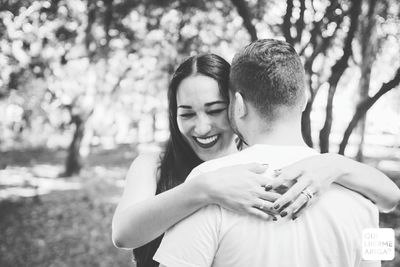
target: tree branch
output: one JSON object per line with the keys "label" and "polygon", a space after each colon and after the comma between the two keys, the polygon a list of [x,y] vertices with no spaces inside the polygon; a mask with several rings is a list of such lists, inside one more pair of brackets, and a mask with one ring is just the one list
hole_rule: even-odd
{"label": "tree branch", "polygon": [[360,102],[356,109],[356,111],[348,125],[346,129],[339,147],[339,154],[344,155],[347,144],[352,133],[355,128],[360,120],[365,116],[368,111],[378,100],[381,97],[392,89],[397,87],[400,83],[400,66],[396,72],[395,76],[390,82],[384,83],[375,95],[371,97],[366,98],[364,101]]}
{"label": "tree branch", "polygon": [[304,15],[306,7],[305,2],[305,0],[300,0],[300,16],[298,20],[296,22],[296,36],[294,40],[294,43],[301,43],[302,34],[305,26],[304,19]]}
{"label": "tree branch", "polygon": [[117,92],[120,87],[121,83],[125,77],[126,77],[128,73],[132,68],[132,66],[128,66],[130,67],[127,67],[119,77],[116,83],[113,87],[110,93],[110,96],[115,95],[116,91]]}
{"label": "tree branch", "polygon": [[286,8],[286,12],[284,16],[282,27],[282,31],[287,42],[293,45],[294,43],[294,39],[291,35],[291,26],[292,28],[291,20],[293,9],[293,0],[287,0],[286,4],[287,4]]}
{"label": "tree branch", "polygon": [[236,8],[238,13],[241,17],[243,20],[243,24],[248,32],[251,38],[251,41],[254,41],[258,39],[256,29],[253,23],[252,22],[253,17],[251,13],[251,11],[247,4],[244,0],[231,0],[231,1]]}
{"label": "tree branch", "polygon": [[[325,24],[322,19],[313,23],[313,28],[311,31],[311,35],[309,44],[313,45],[313,53],[306,59],[305,66],[306,70],[311,70],[313,62],[317,56],[321,53],[325,54],[332,42],[332,41],[336,35],[337,30],[339,29],[340,25],[343,20],[345,13],[343,12],[339,15],[335,13],[335,10],[339,8],[341,9],[339,4],[335,1],[331,1],[331,4],[326,8],[325,13],[328,20]],[[332,22],[335,22],[337,26],[334,31],[332,35],[327,37],[322,37],[322,28],[326,28],[328,24]],[[308,44],[302,49],[301,55],[303,52]]]}
{"label": "tree branch", "polygon": [[[313,26],[311,32],[310,30],[311,35],[309,43],[310,43],[315,47],[319,38],[322,38],[322,29],[326,28],[329,23],[336,20],[336,18],[341,15],[336,14],[335,10],[338,9],[342,9],[340,5],[337,1],[335,1],[331,0],[330,5],[326,7],[324,14],[325,14],[324,18],[326,19],[325,23],[323,18],[317,21],[316,20],[313,22]],[[314,8],[314,13],[316,12]]]}

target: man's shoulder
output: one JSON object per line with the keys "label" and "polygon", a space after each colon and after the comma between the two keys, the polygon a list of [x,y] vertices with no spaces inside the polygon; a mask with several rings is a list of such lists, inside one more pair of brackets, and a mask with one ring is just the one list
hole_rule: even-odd
{"label": "man's shoulder", "polygon": [[218,224],[221,218],[222,209],[220,206],[213,204],[202,207],[190,215],[180,221],[170,228],[167,232],[174,232],[179,229],[178,231],[182,231],[182,229],[186,229],[189,231],[193,230],[193,227],[205,227],[210,229],[214,227],[218,227]]}
{"label": "man's shoulder", "polygon": [[215,159],[204,162],[195,168],[198,171],[202,172],[207,171],[211,171],[222,167],[231,166],[236,164],[240,164],[244,163],[249,162],[249,160],[247,156],[249,155],[251,150],[249,150],[250,148],[247,149],[242,151],[241,151]]}
{"label": "man's shoulder", "polygon": [[269,164],[273,162],[291,163],[305,157],[314,155],[319,154],[316,150],[305,146],[279,146],[258,144],[249,147],[239,152],[216,159],[210,160],[203,163],[196,168],[199,172],[210,171],[219,168],[239,164],[255,162],[263,164]]}
{"label": "man's shoulder", "polygon": [[375,204],[365,197],[358,193],[336,184],[332,184],[324,193],[319,196],[315,204],[309,209],[315,209],[325,214],[331,214],[324,217],[335,218],[341,223],[349,225],[356,220],[358,224],[367,224],[373,222],[377,225],[377,222],[379,214],[378,209]]}

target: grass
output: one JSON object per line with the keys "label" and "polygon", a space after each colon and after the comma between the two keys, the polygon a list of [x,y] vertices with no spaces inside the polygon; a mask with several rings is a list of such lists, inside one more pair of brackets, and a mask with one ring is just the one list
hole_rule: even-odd
{"label": "grass", "polygon": [[[62,165],[65,155],[65,151],[50,151],[46,149],[36,149],[20,151],[1,152],[0,164],[4,169],[0,171],[0,267],[15,266],[133,266],[130,252],[116,249],[111,243],[111,219],[117,202],[122,190],[123,180],[128,167],[136,155],[136,147],[125,146],[112,150],[94,150],[86,161],[86,166],[79,176],[66,179],[56,178],[55,174],[62,171]],[[393,212],[389,214],[381,214],[381,227],[387,227],[396,228],[396,257],[394,261],[384,262],[383,266],[388,267],[400,266],[400,207]],[[39,192],[37,188],[43,185],[48,186],[57,181],[63,181],[63,184],[55,184],[46,194],[27,197],[13,196],[1,197],[1,192],[7,189],[15,189],[19,187]],[[400,173],[390,173],[391,177],[400,185]],[[67,184],[80,184],[79,188],[70,189]],[[10,179],[19,180],[14,185]],[[4,181],[9,181],[5,186]]]}
{"label": "grass", "polygon": [[[122,192],[121,183],[135,153],[128,153],[122,149],[113,151],[98,151],[88,159],[89,164],[82,172],[80,176],[65,179],[65,183],[81,183],[81,188],[77,190],[66,190],[61,187],[43,195],[28,197],[21,197],[13,196],[0,202],[0,231],[1,235],[0,250],[0,266],[4,267],[27,266],[133,266],[130,251],[116,250],[111,241],[111,221],[117,199]],[[13,159],[14,163],[5,170],[16,172],[27,177],[35,177],[35,166],[47,163],[62,172],[62,160],[65,156],[63,151],[29,150],[31,151],[22,151],[8,152],[7,156],[8,160]],[[62,178],[47,177],[42,179],[53,180]],[[22,185],[27,187],[31,186],[28,181]],[[32,160],[28,160],[30,154]]]}

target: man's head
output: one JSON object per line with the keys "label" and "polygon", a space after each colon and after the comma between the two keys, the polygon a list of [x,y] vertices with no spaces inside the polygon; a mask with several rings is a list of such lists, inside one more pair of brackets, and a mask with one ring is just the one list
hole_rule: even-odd
{"label": "man's head", "polygon": [[242,132],[240,128],[243,120],[255,119],[247,116],[257,115],[260,125],[264,126],[264,131],[273,128],[275,123],[280,122],[286,118],[300,117],[305,103],[304,78],[304,70],[299,57],[293,47],[289,44],[283,41],[268,39],[264,39],[253,42],[245,47],[235,55],[232,63],[230,75],[230,93],[231,99],[230,114],[233,127],[238,134]]}

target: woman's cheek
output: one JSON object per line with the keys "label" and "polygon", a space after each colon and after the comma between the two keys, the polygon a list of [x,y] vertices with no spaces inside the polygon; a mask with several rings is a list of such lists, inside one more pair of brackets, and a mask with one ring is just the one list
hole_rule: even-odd
{"label": "woman's cheek", "polygon": [[229,113],[225,112],[222,117],[221,120],[221,125],[223,125],[223,129],[226,130],[231,130],[231,128],[229,120],[228,114]]}
{"label": "woman's cheek", "polygon": [[177,121],[178,128],[181,134],[185,135],[187,131],[186,129],[187,127],[186,123],[182,120],[178,118]]}

